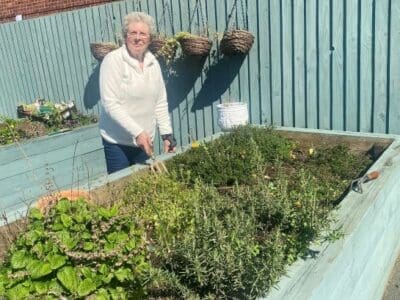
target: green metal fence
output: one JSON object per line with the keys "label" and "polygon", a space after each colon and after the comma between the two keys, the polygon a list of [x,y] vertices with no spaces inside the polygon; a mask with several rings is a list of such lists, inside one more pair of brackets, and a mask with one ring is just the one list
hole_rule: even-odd
{"label": "green metal fence", "polygon": [[229,99],[237,99],[249,103],[251,123],[272,123],[277,125],[367,132],[400,133],[400,46],[400,1],[388,0],[165,0],[126,0],[104,5],[18,22],[0,24],[0,114],[15,116],[17,104],[24,102],[30,102],[39,97],[57,101],[75,101],[80,110],[87,113],[98,113],[98,62],[90,55],[89,42],[113,39],[114,33],[120,30],[122,17],[129,11],[138,10],[146,11],[156,18],[158,30],[167,34],[172,34],[182,30],[196,32],[207,29],[211,38],[222,35],[228,24],[248,28],[256,37],[252,50],[247,57],[219,57],[219,43],[214,39],[213,52],[204,63],[187,59],[177,62],[176,75],[167,80],[171,112],[175,131],[183,145],[188,142],[190,130],[198,139],[218,131],[216,104]]}

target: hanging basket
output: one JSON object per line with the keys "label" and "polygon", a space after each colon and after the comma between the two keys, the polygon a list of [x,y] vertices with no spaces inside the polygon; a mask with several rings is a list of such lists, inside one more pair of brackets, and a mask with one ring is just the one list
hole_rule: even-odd
{"label": "hanging basket", "polygon": [[187,56],[207,56],[210,52],[212,45],[212,41],[210,40],[206,37],[194,36],[190,36],[192,37],[184,37],[180,39],[179,40],[180,46],[181,44],[182,52]]}
{"label": "hanging basket", "polygon": [[158,55],[157,54],[166,43],[166,39],[162,37],[158,36],[152,36],[150,46],[149,44],[149,49],[154,55]]}
{"label": "hanging basket", "polygon": [[239,102],[231,102],[227,103],[219,104],[217,106],[218,118],[217,122],[222,131],[230,131],[235,127],[241,125],[246,125],[249,120],[249,116],[247,103]]}
{"label": "hanging basket", "polygon": [[225,32],[221,41],[220,47],[223,54],[228,55],[247,54],[250,50],[253,44],[254,40],[254,36],[250,31],[235,29],[237,30],[233,30]]}
{"label": "hanging basket", "polygon": [[149,46],[149,49],[157,58],[162,59],[163,62],[172,61],[175,57],[177,49],[178,44],[177,43],[173,38],[170,39],[158,36],[154,36]]}
{"label": "hanging basket", "polygon": [[100,43],[91,43],[90,46],[91,51],[93,56],[98,60],[100,61],[110,52],[120,47],[116,44],[111,42],[102,42]]}

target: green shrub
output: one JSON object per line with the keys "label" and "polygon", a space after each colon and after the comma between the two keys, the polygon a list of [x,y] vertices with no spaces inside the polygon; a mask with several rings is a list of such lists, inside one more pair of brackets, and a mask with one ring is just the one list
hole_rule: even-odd
{"label": "green shrub", "polygon": [[149,267],[145,253],[145,243],[143,232],[130,216],[121,214],[116,207],[106,208],[93,206],[82,200],[71,202],[67,200],[61,200],[50,210],[49,215],[44,216],[38,209],[30,209],[28,229],[20,235],[10,250],[8,259],[4,263],[0,272],[0,295],[9,299],[34,298],[40,299],[81,298],[91,295],[97,299],[126,299],[143,295],[144,291],[143,287],[148,274]]}
{"label": "green shrub", "polygon": [[204,182],[216,186],[231,186],[235,184],[250,184],[255,181],[262,175],[263,165],[263,160],[257,144],[252,137],[250,132],[243,132],[240,134],[231,134],[223,135],[219,138],[213,141],[202,144],[197,148],[191,149],[184,153],[177,155],[171,160],[167,162],[168,169],[177,174],[179,180],[189,180],[193,184],[196,179],[200,179]]}

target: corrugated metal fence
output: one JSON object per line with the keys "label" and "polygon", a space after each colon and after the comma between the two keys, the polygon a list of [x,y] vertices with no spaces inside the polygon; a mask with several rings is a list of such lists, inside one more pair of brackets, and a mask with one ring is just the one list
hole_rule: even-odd
{"label": "corrugated metal fence", "polygon": [[88,113],[98,113],[98,87],[97,83],[99,66],[90,53],[89,43],[102,40],[112,40],[115,32],[120,31],[122,17],[129,11],[140,10],[146,11],[156,18],[158,30],[167,34],[183,31],[199,32],[208,29],[210,37],[220,36],[229,24],[247,28],[257,37],[249,55],[245,57],[219,57],[218,42],[214,41],[213,52],[205,61],[186,59],[176,62],[175,75],[167,80],[170,104],[175,131],[183,145],[188,142],[190,130],[198,139],[210,135],[219,130],[216,122],[216,103],[230,99],[238,99],[249,103],[252,123],[272,123],[277,125],[367,132],[400,133],[400,17],[400,1],[392,0],[130,0],[105,5],[14,23],[0,25],[0,114],[16,116],[16,107],[19,103],[30,102],[39,97],[57,101],[76,100],[79,110]]}

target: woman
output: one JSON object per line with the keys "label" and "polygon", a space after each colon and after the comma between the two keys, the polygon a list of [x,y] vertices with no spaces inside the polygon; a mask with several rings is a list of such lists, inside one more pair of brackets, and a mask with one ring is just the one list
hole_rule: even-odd
{"label": "woman", "polygon": [[104,147],[107,169],[109,174],[127,167],[135,163],[142,163],[153,154],[153,139],[157,124],[163,140],[164,152],[174,152],[176,143],[172,135],[172,129],[169,115],[166,91],[160,67],[156,59],[148,50],[154,22],[152,17],[142,12],[133,12],[125,16],[123,26],[124,45],[118,49],[111,52],[104,58],[100,68],[100,81],[101,108],[99,125]]}

